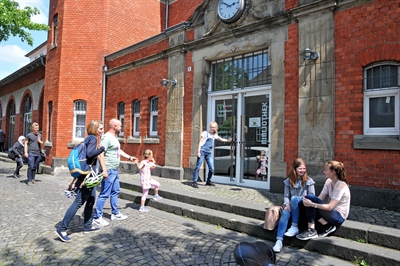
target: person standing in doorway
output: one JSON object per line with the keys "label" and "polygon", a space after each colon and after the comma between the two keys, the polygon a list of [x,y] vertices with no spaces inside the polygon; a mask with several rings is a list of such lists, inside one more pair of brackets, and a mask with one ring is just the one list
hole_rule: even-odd
{"label": "person standing in doorway", "polygon": [[118,197],[120,193],[120,185],[118,168],[120,164],[120,158],[121,156],[130,160],[130,161],[137,162],[137,158],[129,155],[120,149],[120,144],[118,138],[119,133],[121,129],[121,122],[117,119],[111,119],[108,125],[109,129],[101,138],[101,144],[104,148],[105,165],[107,169],[108,178],[103,180],[101,183],[101,191],[98,197],[93,221],[96,225],[103,226],[107,226],[110,224],[102,218],[105,201],[109,198],[112,211],[111,220],[122,220],[127,219],[127,216],[121,213],[118,208]]}
{"label": "person standing in doorway", "polygon": [[27,185],[30,186],[37,183],[35,180],[35,175],[41,156],[40,151],[41,153],[41,144],[43,144],[42,138],[41,134],[38,133],[39,129],[39,124],[36,122],[34,122],[31,127],[31,132],[26,135],[25,139],[24,156],[29,159],[28,160],[27,181]]}
{"label": "person standing in doorway", "polygon": [[6,136],[3,130],[1,128],[0,131],[0,152],[4,152],[5,150],[4,145],[6,137]]}
{"label": "person standing in doorway", "polygon": [[214,140],[216,139],[223,142],[231,142],[232,138],[228,139],[222,138],[218,135],[218,124],[215,122],[211,122],[209,126],[209,131],[203,131],[201,135],[198,147],[197,157],[197,162],[194,171],[193,181],[192,185],[194,188],[198,188],[197,182],[200,168],[204,160],[205,159],[209,169],[206,184],[206,186],[216,186],[211,180],[212,176],[214,172],[214,167],[212,155],[212,149],[214,144]]}

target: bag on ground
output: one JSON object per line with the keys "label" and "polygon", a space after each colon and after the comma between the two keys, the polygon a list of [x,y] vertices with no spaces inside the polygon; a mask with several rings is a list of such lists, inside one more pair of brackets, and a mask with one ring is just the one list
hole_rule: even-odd
{"label": "bag on ground", "polygon": [[266,210],[266,212],[264,226],[263,228],[267,230],[273,230],[277,227],[280,216],[282,212],[282,207],[280,206],[274,206]]}
{"label": "bag on ground", "polygon": [[85,176],[90,173],[90,165],[87,164],[86,149],[86,147],[85,142],[83,142],[79,144],[70,152],[70,154],[68,158],[68,166],[70,173],[72,177],[77,178],[81,176],[81,175],[85,175]]}
{"label": "bag on ground", "polygon": [[9,150],[8,153],[8,158],[13,159],[11,160],[15,160],[16,156],[16,155],[13,150]]}

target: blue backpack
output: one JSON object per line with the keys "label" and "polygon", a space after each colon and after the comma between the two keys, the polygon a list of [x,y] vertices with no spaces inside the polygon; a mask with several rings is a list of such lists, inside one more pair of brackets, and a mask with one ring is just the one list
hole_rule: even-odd
{"label": "blue backpack", "polygon": [[70,154],[68,158],[68,166],[70,173],[72,177],[77,178],[83,175],[86,175],[90,173],[90,165],[87,164],[86,149],[86,138],[85,141],[81,143],[74,147],[74,148],[70,153]]}

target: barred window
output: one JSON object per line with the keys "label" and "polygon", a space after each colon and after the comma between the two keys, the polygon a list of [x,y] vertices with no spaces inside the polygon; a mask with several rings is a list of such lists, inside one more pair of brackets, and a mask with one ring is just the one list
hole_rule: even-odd
{"label": "barred window", "polygon": [[133,130],[132,135],[138,137],[140,133],[140,102],[139,100],[135,100],[132,105],[132,115],[133,123],[132,121],[133,126]]}
{"label": "barred window", "polygon": [[157,136],[158,132],[158,97],[155,97],[150,99],[150,136]]}
{"label": "barred window", "polygon": [[118,136],[120,137],[124,137],[124,116],[125,104],[123,102],[119,102],[121,103],[118,103],[118,120],[122,121],[121,122],[121,129]]}
{"label": "barred window", "polygon": [[83,140],[85,136],[86,116],[86,101],[82,100],[78,100],[74,102],[74,124],[73,122],[74,128],[74,137],[73,135],[74,140]]}

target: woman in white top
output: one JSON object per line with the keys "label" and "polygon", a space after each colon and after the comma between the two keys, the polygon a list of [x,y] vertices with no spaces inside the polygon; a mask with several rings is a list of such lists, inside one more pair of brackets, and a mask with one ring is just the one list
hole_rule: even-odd
{"label": "woman in white top", "polygon": [[211,122],[209,126],[209,131],[203,131],[200,138],[197,155],[197,161],[196,166],[194,170],[193,181],[192,185],[194,188],[198,188],[197,180],[198,180],[199,171],[200,167],[205,159],[209,169],[206,184],[208,186],[216,186],[211,181],[212,176],[214,172],[214,168],[212,154],[212,150],[214,143],[214,139],[224,142],[231,142],[232,139],[227,139],[223,138],[218,135],[218,124],[215,122]]}
{"label": "woman in white top", "polygon": [[[309,195],[303,198],[302,202],[299,204],[303,204],[306,208],[308,223],[308,229],[304,232],[295,236],[301,240],[306,240],[320,236],[320,237],[324,237],[336,230],[336,226],[340,226],[348,217],[350,206],[350,191],[347,184],[346,173],[343,163],[336,161],[328,161],[325,165],[324,173],[327,179],[319,196]],[[317,221],[322,225],[322,229],[319,235],[315,229],[315,221]],[[324,202],[327,198],[327,203]]]}

